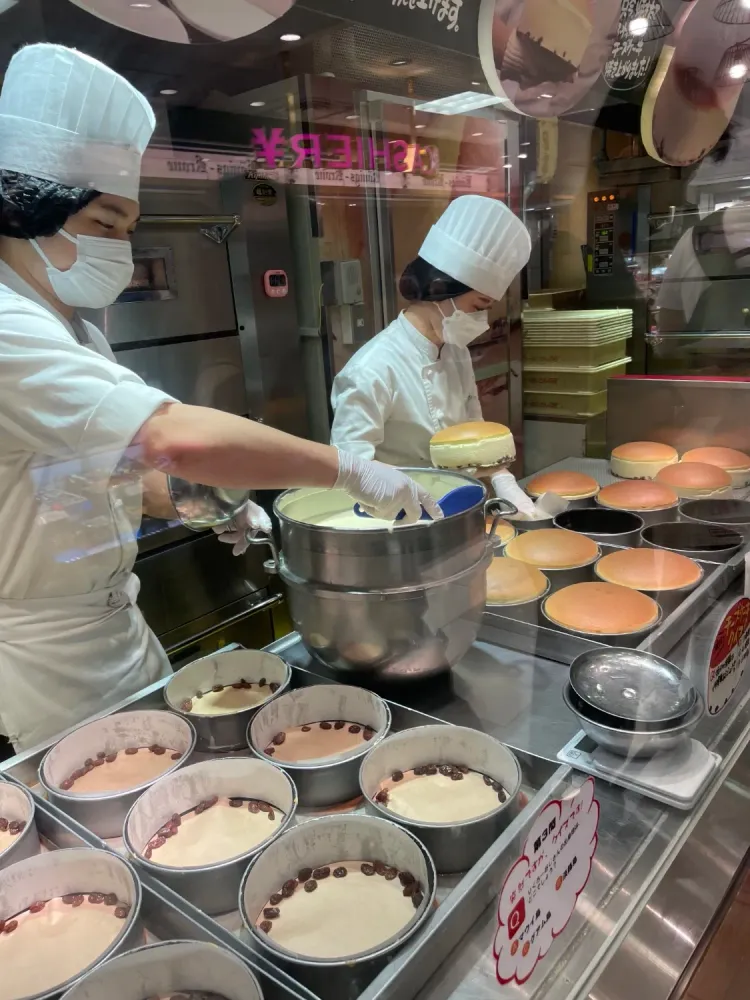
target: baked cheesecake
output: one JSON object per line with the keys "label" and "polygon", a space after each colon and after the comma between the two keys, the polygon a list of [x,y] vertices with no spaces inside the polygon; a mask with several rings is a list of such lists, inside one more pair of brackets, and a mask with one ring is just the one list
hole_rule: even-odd
{"label": "baked cheesecake", "polygon": [[664,549],[638,548],[640,549],[625,549],[605,555],[597,564],[594,572],[603,581],[637,590],[648,591],[667,591],[680,590],[692,587],[699,583],[703,575],[701,568],[698,563],[684,555]]}
{"label": "baked cheesecake", "polygon": [[551,528],[526,532],[511,541],[505,548],[506,556],[541,570],[560,570],[577,568],[588,565],[598,558],[600,551],[598,544],[592,539],[579,533],[563,529]]}
{"label": "baked cheesecake", "polygon": [[664,509],[676,506],[679,499],[674,489],[665,484],[652,481],[637,482],[633,481],[623,481],[604,487],[600,492],[597,499],[599,504],[609,508],[633,511],[644,511]]}
{"label": "baked cheesecake", "polygon": [[703,447],[689,451],[683,455],[683,462],[695,462],[709,464],[724,470],[730,475],[733,488],[741,488],[750,485],[750,456],[740,451],[734,449],[721,447]]}
{"label": "baked cheesecake", "polygon": [[660,616],[659,606],[651,597],[626,587],[604,582],[585,582],[566,587],[547,598],[544,604],[544,611],[550,620],[567,630],[592,635],[628,635],[640,632],[657,624]]}
{"label": "baked cheesecake", "polygon": [[600,488],[598,482],[590,476],[578,472],[563,470],[555,470],[538,475],[529,482],[526,488],[527,493],[535,499],[546,493],[552,493],[566,500],[573,500],[584,499],[596,496]]}
{"label": "baked cheesecake", "polygon": [[543,596],[549,587],[549,581],[540,570],[533,566],[508,556],[500,556],[493,559],[487,571],[487,605],[510,605],[523,604]]}
{"label": "baked cheesecake", "polygon": [[435,468],[454,469],[491,467],[513,463],[516,455],[514,438],[509,428],[502,424],[486,421],[478,421],[459,424],[441,430],[432,437],[430,444],[431,459]]}
{"label": "baked cheesecake", "polygon": [[732,478],[728,472],[714,465],[703,463],[683,461],[677,464],[664,468],[657,474],[656,481],[673,489],[680,499],[697,499],[714,497],[720,495],[732,487]]}
{"label": "baked cheesecake", "polygon": [[665,467],[677,463],[679,459],[678,452],[671,446],[655,442],[641,441],[626,443],[615,448],[611,454],[610,465],[612,473],[620,478],[636,480],[649,480],[654,479],[659,471]]}

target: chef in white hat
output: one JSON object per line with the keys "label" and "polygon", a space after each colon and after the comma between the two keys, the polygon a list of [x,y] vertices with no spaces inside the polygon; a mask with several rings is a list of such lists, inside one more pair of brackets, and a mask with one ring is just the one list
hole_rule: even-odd
{"label": "chef in white hat", "polygon": [[334,415],[331,440],[336,447],[359,457],[378,460],[400,467],[430,467],[430,439],[438,430],[468,421],[483,419],[468,345],[489,329],[488,308],[503,295],[529,259],[532,244],[526,227],[502,202],[483,196],[465,195],[452,202],[428,234],[415,260],[406,268],[400,282],[401,295],[410,303],[394,322],[368,342],[348,362],[334,380],[332,396]]}
{"label": "chef in white hat", "polygon": [[[402,473],[216,410],[180,404],[118,365],[101,332],[76,314],[79,307],[101,308],[114,302],[133,277],[133,261],[128,237],[137,223],[141,158],[156,124],[147,99],[108,67],[74,50],[42,43],[19,50],[9,64],[0,95],[0,531],[0,730],[18,750],[28,748],[136,692],[169,671],[166,655],[135,605],[139,584],[132,571],[137,552],[136,537],[143,509],[155,516],[174,517],[166,474],[211,488],[279,489],[291,486],[342,487],[372,512],[389,519],[405,508],[410,521],[436,506],[426,493]],[[248,502],[237,515],[228,536],[242,552],[248,531],[271,527],[261,509]]]}

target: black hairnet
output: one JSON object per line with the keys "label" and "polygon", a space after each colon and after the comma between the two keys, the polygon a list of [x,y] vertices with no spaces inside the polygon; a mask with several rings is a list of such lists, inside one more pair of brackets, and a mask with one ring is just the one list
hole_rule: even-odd
{"label": "black hairnet", "polygon": [[418,256],[405,268],[399,284],[400,293],[407,301],[429,301],[436,302],[451,299],[471,291],[470,287],[456,280]]}
{"label": "black hairnet", "polygon": [[66,186],[56,182],[10,171],[0,170],[0,235],[25,240],[54,235],[62,228],[67,220],[99,196],[98,191]]}

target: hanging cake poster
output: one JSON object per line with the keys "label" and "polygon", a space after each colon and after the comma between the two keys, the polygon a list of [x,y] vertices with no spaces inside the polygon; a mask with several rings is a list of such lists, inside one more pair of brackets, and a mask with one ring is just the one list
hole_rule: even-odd
{"label": "hanging cake poster", "polygon": [[479,20],[479,51],[486,79],[494,93],[505,100],[517,111],[538,118],[556,117],[575,107],[599,79],[617,36],[621,0],[483,0]]}

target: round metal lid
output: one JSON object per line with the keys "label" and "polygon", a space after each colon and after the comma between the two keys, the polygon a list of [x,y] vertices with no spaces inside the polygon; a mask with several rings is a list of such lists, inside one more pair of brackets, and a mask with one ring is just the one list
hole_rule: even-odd
{"label": "round metal lid", "polygon": [[635,649],[611,648],[604,650],[584,653],[573,661],[570,670],[570,684],[576,694],[586,703],[599,710],[620,718],[645,723],[671,722],[680,719],[690,712],[696,701],[697,693],[689,678],[675,665],[651,653]]}

